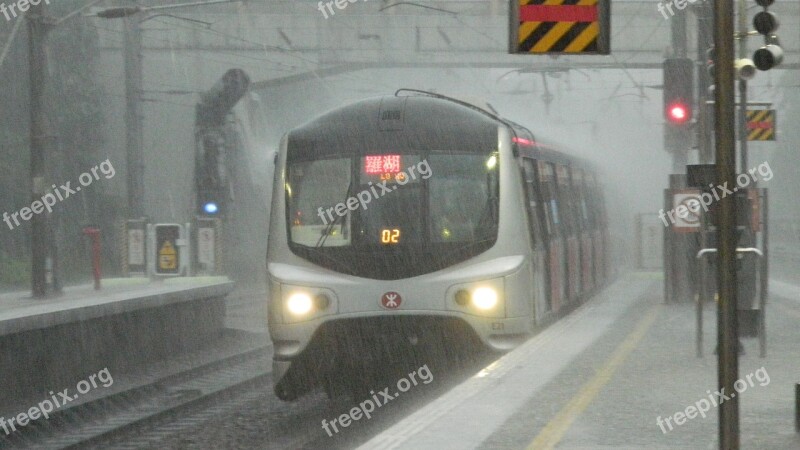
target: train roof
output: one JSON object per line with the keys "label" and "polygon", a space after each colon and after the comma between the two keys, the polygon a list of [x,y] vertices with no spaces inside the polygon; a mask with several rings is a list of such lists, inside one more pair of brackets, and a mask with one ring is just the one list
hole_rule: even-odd
{"label": "train roof", "polygon": [[[367,140],[366,147],[381,148],[387,144],[376,131],[401,131],[408,127],[418,132],[413,136],[405,136],[411,141],[417,141],[418,146],[410,142],[410,147],[446,147],[449,136],[458,136],[459,141],[471,142],[475,145],[496,146],[496,127],[501,124],[513,129],[520,152],[530,157],[594,170],[594,164],[568,153],[568,148],[540,138],[524,126],[502,117],[487,103],[480,105],[437,93],[413,89],[399,89],[391,96],[371,97],[327,112],[290,132],[290,140],[316,155],[327,152],[336,152],[336,147],[341,147],[340,151],[352,150],[353,141],[351,137],[354,132],[363,140]],[[325,148],[319,145],[321,136],[325,137]]]}

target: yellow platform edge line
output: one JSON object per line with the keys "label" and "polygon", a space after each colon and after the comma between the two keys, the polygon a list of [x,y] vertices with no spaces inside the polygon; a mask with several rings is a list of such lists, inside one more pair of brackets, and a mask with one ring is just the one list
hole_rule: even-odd
{"label": "yellow platform edge line", "polygon": [[592,402],[602,389],[613,377],[617,370],[627,358],[638,346],[641,340],[655,321],[661,309],[660,305],[654,305],[638,323],[632,332],[626,337],[592,379],[584,385],[576,395],[572,398],[540,432],[527,448],[527,450],[546,450],[553,449],[560,441],[574,422]]}

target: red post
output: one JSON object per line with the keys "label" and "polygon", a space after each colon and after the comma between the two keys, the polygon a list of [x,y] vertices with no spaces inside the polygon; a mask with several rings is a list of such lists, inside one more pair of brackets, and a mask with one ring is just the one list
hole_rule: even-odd
{"label": "red post", "polygon": [[92,239],[92,261],[94,280],[94,286],[95,290],[101,290],[101,273],[100,260],[101,256],[100,235],[100,229],[93,227],[85,227],[82,232]]}

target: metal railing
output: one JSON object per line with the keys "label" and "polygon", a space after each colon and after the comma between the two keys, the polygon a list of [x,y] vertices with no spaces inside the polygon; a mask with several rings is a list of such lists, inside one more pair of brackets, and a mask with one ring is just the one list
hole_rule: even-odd
{"label": "metal railing", "polygon": [[[761,259],[764,258],[764,254],[760,249],[753,247],[740,247],[736,249],[737,255],[744,254],[754,254],[758,257],[756,272],[761,279],[759,285],[759,301],[757,310],[759,311],[758,324],[758,334],[760,350],[760,357],[766,357],[766,343],[765,312],[767,292],[765,280],[765,266],[761,263]],[[696,350],[698,358],[703,356],[703,313],[704,295],[706,291],[706,277],[700,276],[698,294],[696,300],[696,327],[697,331],[696,340]],[[698,273],[703,273],[701,266],[705,256],[717,254],[717,248],[703,248],[696,255]]]}

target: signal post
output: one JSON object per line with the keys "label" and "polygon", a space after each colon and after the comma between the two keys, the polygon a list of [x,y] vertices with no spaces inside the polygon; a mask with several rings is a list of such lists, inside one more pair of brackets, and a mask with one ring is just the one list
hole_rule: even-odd
{"label": "signal post", "polygon": [[[663,97],[664,131],[664,149],[673,154],[673,173],[669,178],[669,188],[665,190],[663,212],[674,214],[668,220],[664,220],[664,243],[665,301],[669,303],[692,301],[696,274],[691,268],[694,254],[699,250],[697,219],[680,209],[682,199],[689,194],[684,166],[688,163],[688,153],[692,145],[693,120],[695,103],[694,98],[694,62],[687,57],[667,58],[663,64]],[[679,43],[685,42],[685,32],[682,40],[673,38]],[[684,44],[682,53],[686,54]]]}
{"label": "signal post", "polygon": [[[741,172],[747,171],[747,80],[755,75],[754,67],[764,72],[781,63],[784,54],[775,35],[778,25],[775,15],[766,10],[774,0],[755,0],[764,10],[755,15],[753,23],[757,32],[765,36],[765,44],[754,53],[752,60],[745,58],[747,54],[746,39],[749,33],[747,29],[747,10],[745,0],[739,0],[739,33],[734,33],[734,0],[721,0],[715,3],[714,14],[714,62],[717,68],[714,72],[714,93],[716,173],[717,182],[735,186],[736,169],[735,100],[734,86],[736,75],[740,77],[740,114]],[[718,388],[733,391],[733,385],[738,378],[738,349],[739,331],[737,311],[738,304],[737,279],[737,209],[735,195],[720,199],[716,212],[718,227],[718,290],[719,294],[718,315]],[[739,450],[739,417],[738,398],[733,397],[720,405],[719,435],[720,449]],[[734,36],[740,41],[739,58],[735,59]],[[762,296],[766,295],[766,280],[762,279]],[[762,278],[766,278],[767,268],[765,264]]]}

